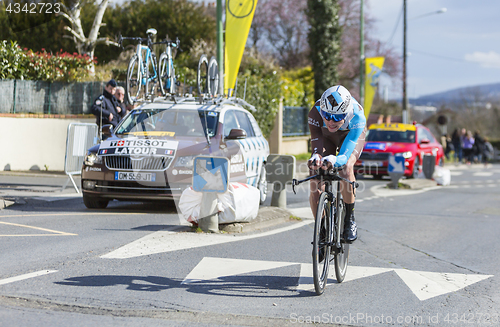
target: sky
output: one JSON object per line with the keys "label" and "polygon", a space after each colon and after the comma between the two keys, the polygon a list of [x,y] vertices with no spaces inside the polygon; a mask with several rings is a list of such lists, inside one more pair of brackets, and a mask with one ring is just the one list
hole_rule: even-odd
{"label": "sky", "polygon": [[[409,55],[407,59],[407,83],[408,97],[414,98],[462,87],[496,83],[500,83],[500,10],[500,0],[407,0],[407,51]],[[403,6],[403,0],[365,0],[365,12],[377,20],[372,32],[374,37],[385,42],[392,40],[391,44],[402,57],[403,50],[403,22],[401,17],[398,25],[396,25]],[[382,78],[380,88],[387,86],[390,99],[402,99],[402,83],[395,84],[386,78]],[[447,9],[445,13],[436,14],[442,7]]]}
{"label": "sky", "polygon": [[[500,0],[407,0],[407,90],[409,99],[464,87],[496,83],[500,83],[500,10]],[[365,13],[376,20],[372,34],[376,39],[389,43],[402,58],[403,50],[403,18],[399,19],[403,6],[403,0],[365,0]],[[383,76],[380,81],[380,93],[387,87],[389,99],[402,99],[402,81],[388,78]],[[197,2],[215,2],[215,0],[190,0]],[[441,8],[447,8],[445,13],[435,14]],[[122,0],[110,0],[115,3]]]}

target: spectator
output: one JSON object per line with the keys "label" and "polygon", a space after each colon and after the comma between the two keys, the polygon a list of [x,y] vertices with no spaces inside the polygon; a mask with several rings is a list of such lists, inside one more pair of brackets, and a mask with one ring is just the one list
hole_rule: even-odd
{"label": "spectator", "polygon": [[455,151],[454,146],[454,145],[450,136],[448,135],[450,134],[446,134],[444,135],[445,143],[444,147],[445,155],[446,159],[449,160],[450,158],[449,156],[451,151]]}
{"label": "spectator", "polygon": [[102,125],[112,124],[115,128],[121,118],[116,108],[118,107],[118,102],[114,95],[116,91],[117,84],[115,80],[111,79],[106,85],[103,91],[103,94],[96,98],[91,108],[91,112],[96,116],[96,123],[100,129],[102,121]]}
{"label": "spectator", "polygon": [[484,149],[484,140],[481,136],[479,132],[479,131],[476,130],[474,134],[474,144],[473,149],[475,162],[482,162],[482,160]]}
{"label": "spectator", "polygon": [[456,129],[455,129],[452,135],[452,143],[454,147],[455,153],[455,158],[458,164],[462,162],[462,154],[463,156],[462,149],[462,143],[461,132],[458,128]]}
{"label": "spectator", "polygon": [[483,162],[487,167],[487,163],[491,161],[493,158],[494,154],[494,150],[492,145],[488,140],[486,137],[482,140],[484,140],[483,158]]}
{"label": "spectator", "polygon": [[129,112],[126,105],[124,101],[125,95],[125,91],[123,87],[121,86],[117,86],[116,89],[115,98],[117,99],[118,103],[117,111],[121,118],[120,117],[120,121],[123,117],[125,117],[128,112]]}
{"label": "spectator", "polygon": [[465,135],[462,136],[463,151],[463,155],[465,159],[467,164],[471,164],[473,162],[474,156],[473,148],[474,144],[474,139],[471,131],[470,130],[465,132]]}

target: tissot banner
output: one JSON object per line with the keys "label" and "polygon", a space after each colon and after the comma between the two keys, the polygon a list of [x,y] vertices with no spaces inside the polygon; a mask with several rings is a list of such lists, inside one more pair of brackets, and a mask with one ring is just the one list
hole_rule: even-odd
{"label": "tissot banner", "polygon": [[377,90],[378,85],[384,62],[385,57],[371,57],[365,59],[365,89],[364,106],[363,104],[366,120],[368,118],[373,101],[374,96]]}
{"label": "tissot banner", "polygon": [[254,15],[258,0],[226,0],[226,15],[225,38],[225,59],[224,80],[225,94],[227,94],[228,89],[234,89],[236,80],[249,31]]}

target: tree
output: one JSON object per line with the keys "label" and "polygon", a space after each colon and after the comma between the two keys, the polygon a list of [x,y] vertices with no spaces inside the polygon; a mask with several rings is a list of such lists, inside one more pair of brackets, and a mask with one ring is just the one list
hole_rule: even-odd
{"label": "tree", "polygon": [[258,41],[265,38],[265,43],[263,46],[270,49],[278,61],[280,65],[287,69],[303,67],[309,63],[307,56],[308,49],[307,38],[307,28],[303,28],[308,25],[305,10],[307,5],[306,1],[288,0],[277,1],[269,0],[259,0],[250,35],[250,39],[256,48]]}
{"label": "tree", "polygon": [[[102,0],[97,9],[88,37],[85,35],[81,19],[81,10],[86,1],[87,0],[69,0],[67,3],[62,5],[63,11],[59,14],[62,16],[69,22],[70,26],[65,26],[64,29],[70,33],[73,40],[80,55],[87,55],[93,59],[96,45],[100,43],[108,45],[118,45],[106,37],[99,38],[99,30],[102,25],[102,20],[106,9],[108,5],[109,0]],[[94,71],[93,65],[90,70]]]}
{"label": "tree", "polygon": [[315,83],[314,92],[315,98],[319,99],[324,91],[331,86],[338,83],[339,79],[338,69],[337,68],[341,60],[340,56],[341,38],[342,30],[339,23],[339,8],[338,0],[308,0],[308,6],[307,13],[310,26],[308,37],[310,49],[310,58],[312,62]]}

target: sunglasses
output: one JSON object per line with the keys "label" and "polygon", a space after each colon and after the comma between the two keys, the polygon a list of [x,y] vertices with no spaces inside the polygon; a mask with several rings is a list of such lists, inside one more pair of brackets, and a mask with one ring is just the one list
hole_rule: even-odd
{"label": "sunglasses", "polygon": [[348,115],[346,114],[333,114],[326,112],[322,110],[321,109],[321,113],[322,117],[329,121],[332,120],[333,120],[336,122],[338,122],[344,119]]}

